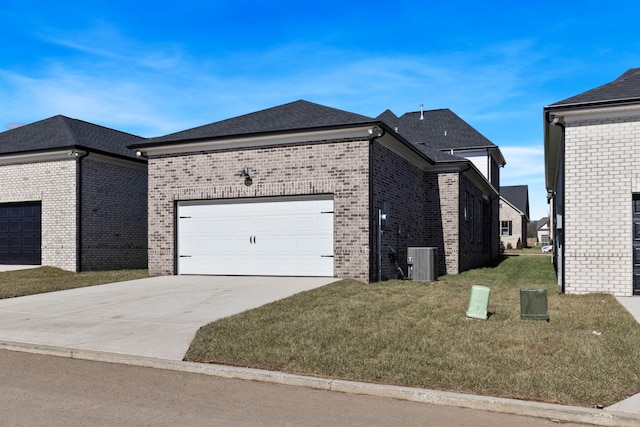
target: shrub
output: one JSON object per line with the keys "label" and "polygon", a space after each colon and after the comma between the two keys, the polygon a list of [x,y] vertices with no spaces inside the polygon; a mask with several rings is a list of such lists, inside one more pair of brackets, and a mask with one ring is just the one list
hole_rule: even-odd
{"label": "shrub", "polygon": [[522,248],[522,243],[520,238],[519,238],[516,244],[516,249],[517,249],[521,250]]}

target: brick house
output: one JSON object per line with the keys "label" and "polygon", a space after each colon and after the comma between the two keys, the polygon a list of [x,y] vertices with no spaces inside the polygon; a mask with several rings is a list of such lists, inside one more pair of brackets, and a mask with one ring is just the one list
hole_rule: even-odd
{"label": "brick house", "polygon": [[147,259],[147,173],[145,160],[137,158],[127,145],[140,141],[139,137],[59,115],[0,133],[0,264],[48,265],[71,271],[135,268],[145,268]]}
{"label": "brick house", "polygon": [[[137,143],[130,146],[148,158],[149,174],[149,267],[151,275],[192,274],[327,276],[358,279],[367,282],[396,277],[401,269],[405,273],[407,247],[416,246],[438,247],[440,273],[457,273],[487,261],[498,254],[498,191],[469,160],[411,140],[412,136],[382,118],[372,118],[304,101],[298,101]],[[383,116],[396,117],[389,112]]]}
{"label": "brick house", "polygon": [[551,226],[558,283],[566,293],[577,294],[604,292],[619,296],[628,296],[640,294],[640,150],[640,67],[627,71],[612,82],[556,103],[544,107],[545,165],[546,186],[551,205]]}
{"label": "brick house", "polygon": [[522,247],[527,247],[527,232],[529,221],[529,208],[528,185],[518,185],[516,186],[500,186],[500,205],[499,209],[500,223],[500,238],[506,248],[510,244],[512,248],[516,248],[519,239]]}

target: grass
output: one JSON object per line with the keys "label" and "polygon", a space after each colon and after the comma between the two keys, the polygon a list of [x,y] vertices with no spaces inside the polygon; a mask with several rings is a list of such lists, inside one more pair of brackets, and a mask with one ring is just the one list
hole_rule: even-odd
{"label": "grass", "polygon": [[50,292],[109,283],[148,277],[148,270],[125,270],[88,272],[74,273],[51,267],[41,267],[33,269],[0,272],[0,299]]}
{"label": "grass", "polygon": [[[508,256],[500,263],[454,276],[443,276],[436,283],[391,281],[368,285],[352,280],[344,280],[209,324],[199,331],[186,356],[186,360],[260,368],[307,375],[444,390],[590,407],[599,404],[610,405],[640,391],[640,326],[612,296],[601,294],[570,296],[559,294],[549,256]],[[519,288],[527,286],[547,288],[550,321],[520,320]],[[493,313],[488,320],[469,319],[465,317],[472,284],[490,286],[489,311]]]}

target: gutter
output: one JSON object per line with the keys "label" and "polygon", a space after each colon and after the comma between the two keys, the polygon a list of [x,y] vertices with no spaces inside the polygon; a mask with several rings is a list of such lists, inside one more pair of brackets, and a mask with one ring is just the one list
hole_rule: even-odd
{"label": "gutter", "polygon": [[127,146],[130,149],[141,149],[162,146],[174,146],[212,141],[241,139],[267,137],[271,136],[295,134],[300,133],[307,133],[345,129],[368,126],[380,126],[380,122],[376,121],[370,121],[366,122],[362,122],[339,125],[323,126],[312,128],[299,128],[257,132],[242,133],[238,134],[215,135],[200,137],[179,139],[171,139],[163,137],[150,138],[145,142],[132,144]]}
{"label": "gutter", "polygon": [[640,102],[640,98],[636,97],[632,98],[629,98],[613,100],[603,100],[582,102],[562,104],[553,104],[544,107],[544,111],[547,112],[555,110],[568,109],[574,109],[589,108],[601,106],[614,106],[630,104],[635,104]]}
{"label": "gutter", "polygon": [[50,154],[55,156],[56,153],[60,153],[74,151],[90,152],[129,161],[140,163],[146,163],[146,160],[135,157],[127,156],[120,154],[97,150],[79,145],[71,145],[67,146],[64,146],[38,150],[13,151],[13,152],[0,153],[0,165],[6,161],[11,161],[14,157],[20,160],[24,159],[24,161],[33,160],[29,158],[42,159],[44,161],[48,160],[46,155]]}

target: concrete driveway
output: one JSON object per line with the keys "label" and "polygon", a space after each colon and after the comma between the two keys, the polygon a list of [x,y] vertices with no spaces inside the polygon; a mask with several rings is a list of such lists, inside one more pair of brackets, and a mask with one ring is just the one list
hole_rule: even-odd
{"label": "concrete driveway", "polygon": [[10,299],[0,300],[0,341],[45,345],[175,360],[182,360],[195,334],[200,327],[215,320],[272,302],[303,291],[326,285],[338,279],[330,278],[195,276],[162,276]]}

